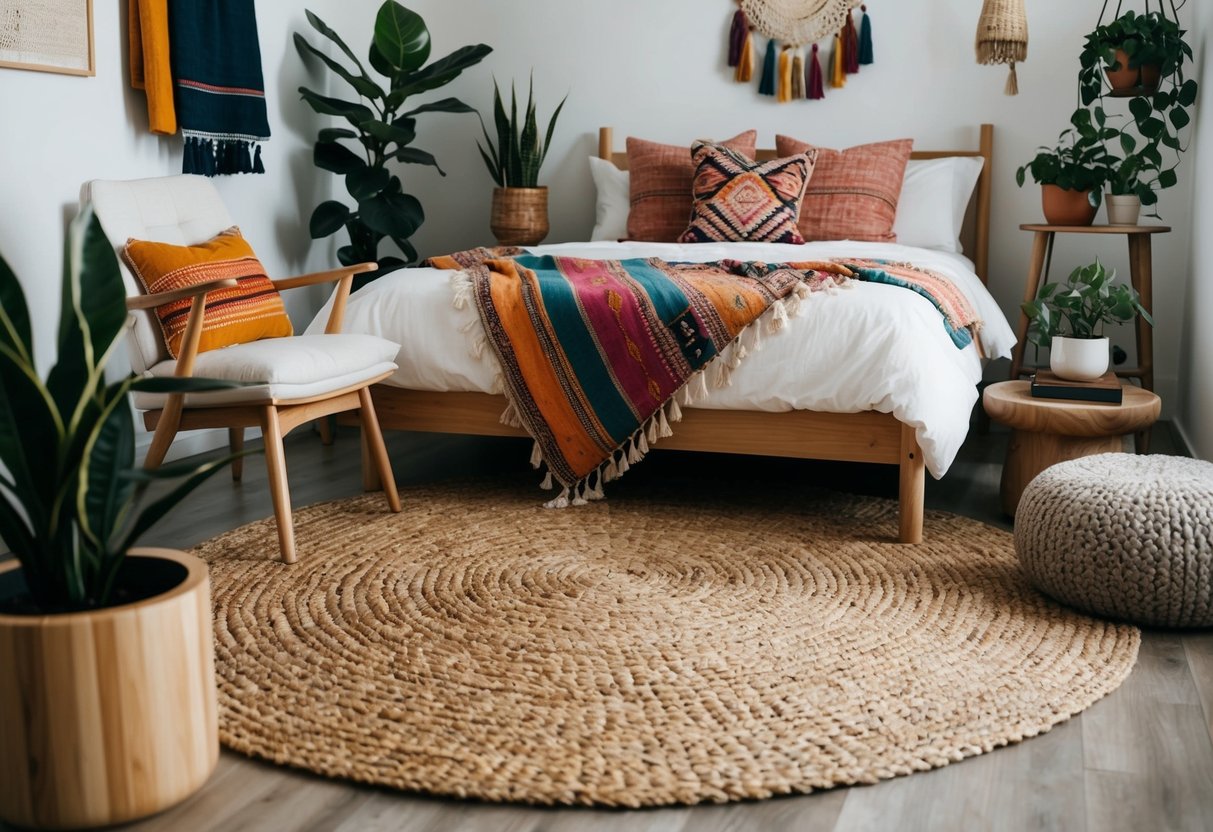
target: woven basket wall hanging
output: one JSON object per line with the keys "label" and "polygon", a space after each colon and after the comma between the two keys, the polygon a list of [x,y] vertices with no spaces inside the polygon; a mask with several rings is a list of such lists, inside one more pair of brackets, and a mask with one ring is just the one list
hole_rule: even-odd
{"label": "woven basket wall hanging", "polygon": [[[730,29],[728,65],[734,68],[735,81],[746,83],[753,79],[757,58],[754,34],[767,38],[758,87],[759,93],[777,98],[780,102],[824,99],[826,85],[838,89],[845,85],[847,75],[857,73],[861,65],[873,64],[872,29],[866,5],[860,5],[860,0],[736,0],[738,7]],[[823,73],[819,41],[827,38],[830,50]],[[854,11],[858,6],[862,15],[857,25]]]}
{"label": "woven basket wall hanging", "polygon": [[1028,44],[1028,27],[1023,0],[984,0],[976,37],[976,53],[978,63],[984,65],[1009,64],[1009,74],[1005,88],[1005,95],[1018,95],[1016,63],[1026,61]]}

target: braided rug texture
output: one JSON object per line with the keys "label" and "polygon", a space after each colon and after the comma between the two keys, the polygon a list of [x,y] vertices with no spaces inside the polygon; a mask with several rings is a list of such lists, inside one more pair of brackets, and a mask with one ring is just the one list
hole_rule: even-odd
{"label": "braided rug texture", "polygon": [[299,563],[279,564],[274,526],[266,520],[226,533],[194,550],[210,563],[214,594],[222,743],[236,751],[330,776],[443,795],[542,804],[639,806],[753,799],[878,780],[937,767],[1046,731],[1118,687],[1134,665],[1140,640],[1137,628],[1091,619],[1056,604],[1031,588],[1019,572],[1010,534],[971,520],[931,512],[922,546],[898,546],[895,501],[739,488],[719,498],[667,486],[622,490],[609,501],[562,512],[539,508],[527,488],[498,484],[440,486],[403,492],[404,513],[386,514],[379,494],[311,506],[296,513]]}

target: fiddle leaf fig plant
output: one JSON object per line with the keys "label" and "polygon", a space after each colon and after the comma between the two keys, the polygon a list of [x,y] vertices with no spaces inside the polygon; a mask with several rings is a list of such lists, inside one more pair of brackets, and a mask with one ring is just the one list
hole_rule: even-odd
{"label": "fiddle leaf fig plant", "polygon": [[430,166],[446,176],[433,153],[414,147],[418,117],[427,113],[472,113],[476,110],[453,96],[409,107],[410,99],[451,83],[467,69],[481,62],[492,50],[483,44],[462,47],[431,63],[431,36],[421,16],[394,0],[386,0],[378,10],[366,60],[375,77],[340,36],[311,11],[305,13],[311,27],[340,50],[348,64],[330,56],[296,32],[293,39],[300,54],[313,56],[353,89],[356,101],[326,96],[305,87],[298,88],[303,100],[318,114],[342,118],[350,125],[320,129],[312,156],[315,166],[341,176],[354,205],[330,199],[317,206],[309,221],[311,238],[320,239],[346,229],[350,243],[339,248],[336,255],[343,265],[378,261],[380,271],[404,265],[406,261],[394,256],[379,256],[379,245],[385,239],[393,240],[410,263],[419,258],[410,240],[426,219],[418,197],[407,193],[393,163]]}
{"label": "fiddle leaf fig plant", "polygon": [[[104,371],[129,325],[124,288],[115,253],[91,211],[87,209],[71,224],[66,245],[57,362],[44,380],[36,368],[29,312],[21,286],[8,264],[0,256],[0,465],[0,535],[19,561],[27,592],[15,611],[46,614],[103,607],[117,601],[118,578],[128,552],[138,539],[201,483],[235,457],[145,471],[134,466],[135,430],[128,392],[171,393],[200,392],[242,386],[236,383],[202,378],[130,377],[107,384]],[[175,478],[183,480],[168,492],[140,509],[142,495],[153,480]]]}
{"label": "fiddle leaf fig plant", "polygon": [[1149,312],[1142,306],[1138,293],[1130,286],[1116,283],[1116,270],[1108,270],[1098,261],[1075,269],[1065,282],[1047,283],[1040,288],[1035,299],[1022,304],[1022,308],[1030,323],[1028,335],[1029,341],[1039,347],[1049,348],[1054,336],[1088,339],[1104,337],[1104,325],[1129,323],[1139,315],[1152,326],[1154,322]]}

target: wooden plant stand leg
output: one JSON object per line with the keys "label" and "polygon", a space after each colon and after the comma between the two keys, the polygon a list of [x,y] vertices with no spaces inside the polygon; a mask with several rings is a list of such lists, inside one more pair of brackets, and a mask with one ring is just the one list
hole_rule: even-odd
{"label": "wooden plant stand leg", "polygon": [[[229,428],[228,432],[229,436],[229,449],[231,454],[238,454],[243,450],[244,444],[244,428]],[[239,482],[242,480],[243,468],[243,457],[238,457],[231,462],[231,474],[233,482]]]}
{"label": "wooden plant stand leg", "polygon": [[1119,436],[1101,437],[1076,437],[1020,430],[1014,430],[1010,439],[1002,475],[1000,492],[1003,511],[1009,516],[1014,517],[1023,492],[1031,481],[1045,469],[1060,462],[1106,453],[1121,453],[1123,448],[1123,438]]}
{"label": "wooden plant stand leg", "polygon": [[[1024,302],[1035,300],[1041,279],[1045,271],[1045,265],[1052,248],[1054,237],[1053,232],[1037,231],[1034,235],[1029,271],[1024,290]],[[1030,322],[1021,309],[1017,329],[1017,343],[1013,349],[1010,376],[1011,380],[1017,380],[1022,373],[1027,341],[1027,335]]]}
{"label": "wooden plant stand leg", "polygon": [[283,443],[283,436],[277,408],[271,405],[264,407],[262,414],[262,427],[269,482],[277,526],[281,557],[284,562],[290,564],[297,561],[289,487]]}
{"label": "wooden plant stand leg", "polygon": [[899,485],[900,542],[904,544],[920,544],[923,538],[925,482],[925,463],[916,438],[915,429],[911,426],[902,423],[901,432],[901,447]]}
{"label": "wooden plant stand leg", "polygon": [[359,392],[363,455],[364,487],[368,484],[368,474],[373,467],[379,485],[385,492],[390,510],[394,512],[401,512],[401,504],[389,458],[375,411],[369,389],[364,386]]}
{"label": "wooden plant stand leg", "polygon": [[[1152,294],[1152,247],[1151,236],[1147,234],[1128,235],[1131,286],[1139,293],[1142,306],[1153,314]],[[1137,361],[1142,387],[1153,392],[1154,386],[1152,327],[1139,315],[1135,322],[1136,334]],[[1151,435],[1151,428],[1135,433],[1135,449],[1138,454],[1148,453]]]}

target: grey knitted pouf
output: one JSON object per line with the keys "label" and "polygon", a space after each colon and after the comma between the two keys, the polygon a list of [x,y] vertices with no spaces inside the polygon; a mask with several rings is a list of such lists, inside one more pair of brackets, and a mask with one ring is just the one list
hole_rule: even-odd
{"label": "grey knitted pouf", "polygon": [[1181,457],[1104,454],[1060,463],[1045,470],[1025,489],[1016,515],[1015,542],[1020,564],[1035,586],[1059,601],[1090,613],[1139,624],[1178,627],[1213,626],[1213,464]]}

